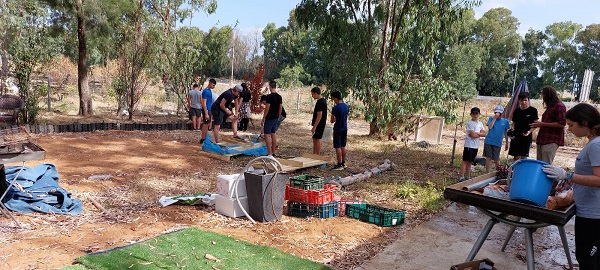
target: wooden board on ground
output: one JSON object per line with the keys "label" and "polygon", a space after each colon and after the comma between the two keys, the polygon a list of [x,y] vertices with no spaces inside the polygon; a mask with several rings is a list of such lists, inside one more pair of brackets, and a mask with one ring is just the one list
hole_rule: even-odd
{"label": "wooden board on ground", "polygon": [[277,159],[282,165],[282,170],[285,172],[291,172],[300,169],[317,166],[321,166],[328,163],[333,161],[332,157],[323,156],[312,154],[303,154],[303,157],[296,157],[288,159]]}
{"label": "wooden board on ground", "polygon": [[202,155],[217,159],[225,161],[230,161],[232,156],[241,155],[239,154],[221,154],[205,151],[201,150],[200,153]]}

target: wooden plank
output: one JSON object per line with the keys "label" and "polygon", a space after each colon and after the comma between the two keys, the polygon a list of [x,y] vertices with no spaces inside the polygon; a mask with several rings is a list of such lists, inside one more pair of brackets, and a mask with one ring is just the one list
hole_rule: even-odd
{"label": "wooden plank", "polygon": [[314,154],[310,153],[305,153],[301,156],[313,159],[315,159],[327,162],[334,162],[334,159],[332,157],[319,155]]}
{"label": "wooden plank", "polygon": [[298,161],[291,159],[276,159],[283,165],[294,167],[298,167],[300,168],[304,167],[304,163],[300,161]]}
{"label": "wooden plank", "polygon": [[242,145],[237,147],[232,148],[233,150],[242,151],[250,149],[259,148],[265,145],[264,141],[259,143],[246,145]]}
{"label": "wooden plank", "polygon": [[201,150],[200,153],[209,157],[225,161],[230,161],[232,155],[223,155],[215,153],[204,151]]}

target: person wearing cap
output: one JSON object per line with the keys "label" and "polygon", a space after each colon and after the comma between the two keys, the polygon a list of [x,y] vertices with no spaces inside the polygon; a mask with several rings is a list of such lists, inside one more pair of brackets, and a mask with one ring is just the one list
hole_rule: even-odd
{"label": "person wearing cap", "polygon": [[211,110],[214,99],[213,98],[213,94],[212,89],[214,89],[216,85],[216,80],[213,78],[211,78],[206,88],[202,91],[201,95],[202,117],[202,133],[200,141],[201,145],[204,141],[208,133],[209,127],[211,125],[212,119]]}
{"label": "person wearing cap", "polygon": [[486,136],[484,140],[484,148],[483,155],[486,159],[486,173],[489,173],[491,169],[490,167],[492,159],[494,162],[497,169],[500,164],[500,153],[502,146],[503,139],[506,141],[504,151],[508,150],[509,146],[509,142],[507,132],[510,128],[510,122],[505,118],[503,118],[504,107],[498,104],[494,109],[494,115],[490,117],[487,122],[488,131]]}
{"label": "person wearing cap", "polygon": [[509,131],[509,137],[511,138],[509,150],[508,154],[514,157],[514,161],[528,157],[532,142],[532,134],[534,129],[529,125],[538,119],[538,110],[534,107],[530,106],[530,96],[528,92],[523,92],[518,95],[519,106],[514,110],[512,118],[513,125]]}
{"label": "person wearing cap", "polygon": [[276,132],[279,125],[279,119],[282,114],[282,99],[281,95],[277,93],[277,86],[275,81],[270,81],[269,84],[270,94],[266,98],[266,103],[261,123],[264,131],[265,141],[267,147],[267,151],[269,156],[273,156],[275,151],[277,147],[277,139]]}
{"label": "person wearing cap", "polygon": [[200,129],[202,118],[201,92],[199,90],[199,86],[197,83],[193,83],[193,88],[188,94],[187,101],[188,109],[189,107],[192,123],[192,129],[195,131],[201,130]]}
{"label": "person wearing cap", "polygon": [[566,107],[559,98],[555,89],[550,86],[543,87],[541,93],[543,104],[547,108],[542,115],[542,119],[531,124],[531,128],[539,128],[539,130],[536,138],[537,154],[536,156],[537,160],[543,161],[552,164],[559,146],[564,146],[564,138],[566,121],[565,119]]}
{"label": "person wearing cap", "polygon": [[480,109],[477,107],[472,107],[470,113],[471,119],[466,125],[466,130],[464,146],[462,160],[460,167],[460,172],[459,181],[463,181],[470,178],[471,167],[474,160],[477,155],[478,150],[480,143],[480,137],[486,136],[483,124],[479,121],[480,113]]}
{"label": "person wearing cap", "polygon": [[[236,113],[239,109],[240,103],[238,98],[243,88],[241,85],[237,85],[232,88],[224,92],[215,100],[211,109],[213,120],[214,126],[213,131],[215,143],[219,143],[219,135],[220,127],[225,120],[229,119],[232,123],[233,137],[235,138],[239,138],[237,135],[237,123],[239,118]],[[235,109],[228,109],[233,104]]]}

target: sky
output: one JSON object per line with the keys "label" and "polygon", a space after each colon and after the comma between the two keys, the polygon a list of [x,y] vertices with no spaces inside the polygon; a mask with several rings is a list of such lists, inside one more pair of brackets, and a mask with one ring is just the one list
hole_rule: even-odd
{"label": "sky", "polygon": [[[485,12],[492,8],[504,7],[512,11],[512,15],[518,19],[521,24],[518,33],[524,35],[529,28],[543,31],[545,27],[555,22],[570,21],[581,24],[585,27],[593,23],[600,23],[600,1],[596,0],[483,0],[481,6],[475,9],[475,15],[478,20]],[[196,14],[190,23],[206,32],[213,26],[220,27],[228,25],[233,26],[237,25],[236,29],[242,32],[249,33],[262,30],[268,23],[273,22],[276,27],[287,26],[287,21],[289,17],[289,12],[301,2],[300,0],[217,0],[217,9],[216,13],[208,15],[202,12]],[[189,26],[190,21],[183,22],[184,26]]]}

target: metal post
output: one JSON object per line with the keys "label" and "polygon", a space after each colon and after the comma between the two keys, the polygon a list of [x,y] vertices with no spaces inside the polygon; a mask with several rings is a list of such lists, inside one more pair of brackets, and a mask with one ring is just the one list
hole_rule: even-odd
{"label": "metal post", "polygon": [[298,92],[297,97],[297,114],[299,114],[300,104],[300,96],[301,96],[300,92]]}
{"label": "metal post", "polygon": [[47,87],[48,85],[47,94],[47,100],[48,112],[52,111],[51,110],[51,77],[49,76],[47,76]]}

